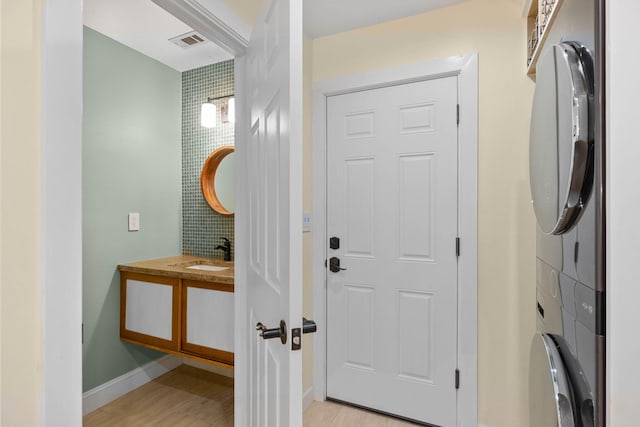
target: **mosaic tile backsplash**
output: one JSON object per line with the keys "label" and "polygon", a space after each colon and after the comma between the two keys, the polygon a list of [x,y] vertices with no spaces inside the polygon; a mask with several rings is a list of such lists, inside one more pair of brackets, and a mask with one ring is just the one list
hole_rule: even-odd
{"label": "mosaic tile backsplash", "polygon": [[217,127],[205,128],[200,125],[201,104],[208,99],[234,94],[234,61],[230,60],[187,71],[182,73],[182,186],[183,232],[182,252],[186,255],[190,254],[198,256],[223,258],[223,251],[213,249],[222,242],[221,237],[230,238],[234,249],[234,218],[221,216],[212,210],[206,202],[201,192],[199,179],[202,167],[209,154],[221,146],[234,145],[234,125],[230,123],[220,123],[220,103],[218,107]]}

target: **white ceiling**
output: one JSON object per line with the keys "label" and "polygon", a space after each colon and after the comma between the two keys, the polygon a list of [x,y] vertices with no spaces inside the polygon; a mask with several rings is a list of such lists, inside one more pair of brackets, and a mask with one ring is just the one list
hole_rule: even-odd
{"label": "white ceiling", "polygon": [[184,71],[233,58],[227,52],[210,42],[184,49],[168,41],[171,38],[192,31],[189,27],[162,9],[150,0],[84,0],[83,12],[85,25],[178,71]]}
{"label": "white ceiling", "polygon": [[[167,39],[189,32],[190,28],[149,0],[84,0],[84,24],[89,27],[179,71],[184,71],[232,58],[230,54],[210,42],[184,49],[173,44]],[[468,0],[304,0],[304,30],[309,37],[315,38],[415,15]],[[220,7],[235,0],[200,0],[199,3],[209,8],[216,4]],[[522,4],[531,0],[511,0],[515,3]]]}
{"label": "white ceiling", "polygon": [[304,32],[312,38],[315,38],[363,27],[373,25],[392,20],[424,13],[436,9],[449,6],[467,0],[338,0],[304,0]]}

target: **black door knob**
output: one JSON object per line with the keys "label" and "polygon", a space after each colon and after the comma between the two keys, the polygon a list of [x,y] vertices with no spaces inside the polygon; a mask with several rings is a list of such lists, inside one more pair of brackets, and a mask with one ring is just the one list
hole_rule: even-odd
{"label": "black door knob", "polygon": [[259,332],[261,337],[264,339],[269,339],[280,338],[282,344],[286,344],[287,340],[287,333],[286,322],[281,319],[279,328],[272,328],[270,329],[260,322],[256,323],[256,328]]}
{"label": "black door knob", "polygon": [[330,271],[335,273],[340,271],[343,270],[348,270],[345,268],[341,268],[340,263],[340,259],[336,257],[331,257],[329,260],[329,267]]}
{"label": "black door knob", "polygon": [[315,321],[311,320],[309,320],[303,317],[303,334],[311,333],[315,333],[317,330],[317,326]]}

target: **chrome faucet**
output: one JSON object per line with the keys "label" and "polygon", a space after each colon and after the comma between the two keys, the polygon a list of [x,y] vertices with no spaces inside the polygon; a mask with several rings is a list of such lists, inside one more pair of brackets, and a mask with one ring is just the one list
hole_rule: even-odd
{"label": "chrome faucet", "polygon": [[217,245],[214,250],[223,250],[224,252],[224,261],[231,261],[231,243],[229,239],[225,237],[221,237],[220,239],[224,241],[223,245]]}

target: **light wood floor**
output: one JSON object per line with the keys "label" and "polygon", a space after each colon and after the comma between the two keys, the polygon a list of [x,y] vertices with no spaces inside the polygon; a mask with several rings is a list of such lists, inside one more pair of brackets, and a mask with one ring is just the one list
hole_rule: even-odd
{"label": "light wood floor", "polygon": [[[189,366],[183,365],[176,369],[154,380],[89,414],[83,418],[83,425],[88,427],[167,426],[175,427],[182,426],[197,427],[202,426],[233,427],[233,379],[218,375]],[[348,427],[352,426],[383,427],[393,427],[408,426],[412,424],[366,411],[335,403],[314,401],[304,414],[304,427]]]}
{"label": "light wood floor", "polygon": [[391,427],[414,426],[415,424],[410,423],[364,410],[328,401],[314,401],[304,413],[304,427]]}
{"label": "light wood floor", "polygon": [[206,426],[233,426],[233,379],[218,375],[182,364],[176,369],[154,380],[85,416],[83,422],[84,426],[187,426],[193,427]]}

